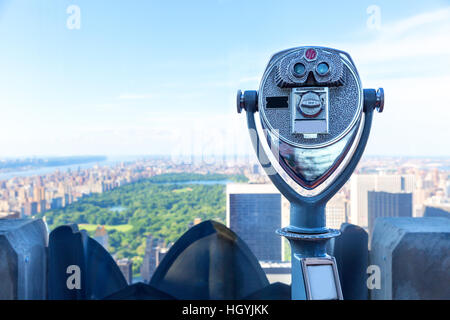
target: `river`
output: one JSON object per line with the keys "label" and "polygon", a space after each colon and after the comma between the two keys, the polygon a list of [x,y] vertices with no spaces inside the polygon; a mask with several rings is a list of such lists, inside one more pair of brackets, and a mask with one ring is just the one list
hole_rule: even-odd
{"label": "river", "polygon": [[102,166],[113,166],[121,162],[129,162],[144,158],[141,156],[123,156],[117,157],[111,156],[106,158],[108,159],[101,161],[95,161],[86,163],[78,164],[65,165],[61,166],[45,167],[36,168],[28,170],[23,170],[0,173],[0,180],[8,180],[14,177],[20,177],[35,176],[35,175],[39,176],[55,172],[57,170],[64,172],[68,170],[74,171],[79,169],[86,169],[94,167],[95,165]]}

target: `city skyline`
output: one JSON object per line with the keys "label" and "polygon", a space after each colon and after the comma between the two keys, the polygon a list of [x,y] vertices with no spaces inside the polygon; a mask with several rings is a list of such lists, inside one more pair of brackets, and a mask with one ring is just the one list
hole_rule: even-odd
{"label": "city skyline", "polygon": [[[179,163],[163,158],[154,157],[137,159],[126,162],[92,162],[88,164],[73,164],[66,166],[45,168],[44,173],[38,169],[30,169],[19,172],[0,172],[0,215],[31,215],[51,209],[63,207],[87,195],[104,192],[128,183],[140,181],[158,174],[187,172],[192,173],[212,173],[245,175],[253,184],[269,183],[268,178],[258,164],[246,161],[231,163],[225,161],[212,163],[197,162],[187,163]],[[450,170],[449,160],[442,160],[409,158],[405,159],[367,157],[361,161],[351,179],[341,190],[334,201],[330,202],[330,223],[336,226],[341,221],[347,221],[348,217],[352,222],[367,228],[367,193],[369,190],[393,192],[404,191],[414,192],[414,216],[421,216],[426,205],[449,207],[450,183],[448,179]],[[343,203],[351,200],[353,210],[349,210],[349,205]]]}
{"label": "city skyline", "polygon": [[[236,11],[236,3],[232,1],[205,2],[196,4],[179,3],[175,11],[173,3],[136,2],[132,4],[79,0],[48,3],[40,1],[2,1],[0,7],[0,35],[6,50],[0,50],[0,103],[3,121],[0,131],[0,157],[89,154],[125,155],[130,154],[202,154],[206,153],[253,154],[244,123],[235,112],[235,93],[237,89],[257,89],[260,77],[271,55],[280,50],[301,45],[313,44],[334,47],[348,52],[354,59],[366,87],[384,87],[386,94],[386,116],[375,119],[366,151],[367,155],[420,156],[449,156],[447,123],[450,108],[446,107],[446,85],[450,80],[450,8],[444,0],[421,3],[378,1],[375,7],[371,1],[352,2],[349,10],[331,1],[324,3],[328,10],[322,10],[315,3],[286,1],[284,7],[270,1],[262,3],[246,2]],[[72,4],[80,10],[80,27],[68,27]],[[319,23],[315,15],[300,15],[301,11],[319,11],[322,16]],[[209,15],[202,14],[200,7],[208,8]]]}

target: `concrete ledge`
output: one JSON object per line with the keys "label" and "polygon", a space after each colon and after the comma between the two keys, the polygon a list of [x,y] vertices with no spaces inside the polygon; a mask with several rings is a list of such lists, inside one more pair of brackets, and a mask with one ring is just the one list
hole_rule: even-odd
{"label": "concrete ledge", "polygon": [[0,299],[46,299],[46,249],[48,241],[48,233],[44,222],[40,219],[0,219]]}
{"label": "concrete ledge", "polygon": [[370,299],[450,299],[449,285],[450,281],[450,220],[445,218],[379,218],[375,224],[370,255],[370,264],[379,266],[381,273],[381,288],[370,290]]}
{"label": "concrete ledge", "polygon": [[344,223],[340,227],[341,235],[329,242],[328,253],[336,258],[337,265],[343,293],[344,300],[368,300],[368,289],[366,285],[368,260],[368,234],[364,229],[356,225]]}

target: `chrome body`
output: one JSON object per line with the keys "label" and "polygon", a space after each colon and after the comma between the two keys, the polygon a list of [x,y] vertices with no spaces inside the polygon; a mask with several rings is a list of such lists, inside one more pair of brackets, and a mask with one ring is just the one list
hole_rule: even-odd
{"label": "chrome body", "polygon": [[[381,112],[384,106],[384,92],[381,88],[377,91],[373,89],[363,89],[355,66],[351,58],[347,53],[334,49],[319,47],[300,47],[282,51],[272,56],[262,78],[258,92],[252,90],[237,94],[237,109],[239,113],[245,108],[251,141],[259,161],[272,182],[290,203],[290,225],[277,230],[278,234],[289,240],[291,246],[292,268],[291,297],[295,300],[312,299],[312,294],[307,273],[309,265],[331,265],[335,279],[327,279],[335,284],[338,299],[342,299],[342,295],[335,260],[327,254],[327,242],[340,234],[339,230],[327,229],[325,210],[327,203],[349,179],[364,152],[371,130],[374,108]],[[304,126],[295,126],[295,120],[306,121],[326,120],[326,128],[320,124],[312,122]],[[317,66],[325,61],[331,69],[321,75],[317,71]],[[296,63],[304,64],[306,72],[292,73]],[[312,54],[306,52],[312,48],[318,50]],[[259,118],[254,114],[259,111]]]}

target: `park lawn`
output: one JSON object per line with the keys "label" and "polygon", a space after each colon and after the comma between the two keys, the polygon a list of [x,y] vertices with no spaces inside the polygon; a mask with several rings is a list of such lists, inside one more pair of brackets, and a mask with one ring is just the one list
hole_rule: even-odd
{"label": "park lawn", "polygon": [[178,193],[191,192],[193,189],[189,187],[185,187],[187,188],[175,189],[171,192],[175,193]]}
{"label": "park lawn", "polygon": [[[128,224],[124,224],[120,225],[105,225],[105,229],[107,230],[111,230],[115,229],[117,231],[122,232],[126,232],[132,229],[132,225]],[[79,224],[78,226],[80,230],[83,229],[89,232],[92,232],[96,230],[99,225],[97,224]]]}

